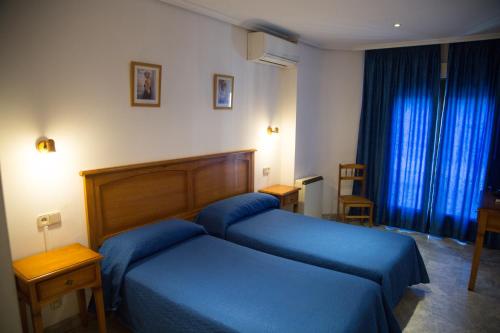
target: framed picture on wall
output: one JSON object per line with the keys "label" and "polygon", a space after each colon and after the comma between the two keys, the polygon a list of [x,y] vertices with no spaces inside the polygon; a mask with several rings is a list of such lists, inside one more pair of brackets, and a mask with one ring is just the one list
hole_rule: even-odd
{"label": "framed picture on wall", "polygon": [[161,75],[162,69],[161,65],[150,64],[146,63],[132,61],[130,69],[131,81],[131,106],[160,107],[161,95]]}
{"label": "framed picture on wall", "polygon": [[234,88],[234,78],[233,76],[218,74],[214,74],[213,87],[213,109],[221,109],[232,110],[233,106]]}

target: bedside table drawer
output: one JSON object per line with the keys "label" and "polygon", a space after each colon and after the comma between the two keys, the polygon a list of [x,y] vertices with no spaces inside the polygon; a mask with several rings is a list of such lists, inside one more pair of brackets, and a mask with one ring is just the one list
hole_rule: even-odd
{"label": "bedside table drawer", "polygon": [[284,205],[294,204],[298,202],[298,192],[295,192],[295,193],[288,195],[284,198]]}
{"label": "bedside table drawer", "polygon": [[88,284],[96,281],[96,269],[95,265],[90,265],[85,267],[84,267],[39,283],[37,284],[36,288],[39,301],[47,300],[55,296],[61,295],[73,290],[79,289]]}

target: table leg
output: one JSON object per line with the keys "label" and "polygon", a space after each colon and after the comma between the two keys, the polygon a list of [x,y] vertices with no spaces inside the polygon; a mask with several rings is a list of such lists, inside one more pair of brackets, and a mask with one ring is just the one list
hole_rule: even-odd
{"label": "table leg", "polygon": [[20,315],[21,320],[22,328],[23,333],[28,333],[29,331],[28,327],[27,314],[27,310],[25,301],[20,297],[18,299]]}
{"label": "table leg", "polygon": [[483,245],[484,239],[484,234],[486,229],[487,217],[487,213],[480,209],[478,219],[478,227],[476,239],[475,244],[475,248],[472,261],[471,270],[468,287],[468,290],[473,291],[474,289],[480,261],[480,257]]}
{"label": "table leg", "polygon": [[99,332],[102,333],[106,333],[105,313],[104,306],[102,289],[99,285],[99,287],[96,287],[92,288],[93,293],[96,305],[96,309],[99,328]]}
{"label": "table leg", "polygon": [[293,212],[296,213],[298,212],[298,203],[294,203],[296,204],[293,204]]}
{"label": "table leg", "polygon": [[83,327],[87,327],[88,323],[88,313],[86,299],[85,293],[85,289],[79,289],[78,291],[77,289],[78,302],[79,310],[79,314],[81,321]]}
{"label": "table leg", "polygon": [[37,303],[31,303],[31,313],[33,328],[35,333],[43,333],[43,322],[41,314],[41,306]]}

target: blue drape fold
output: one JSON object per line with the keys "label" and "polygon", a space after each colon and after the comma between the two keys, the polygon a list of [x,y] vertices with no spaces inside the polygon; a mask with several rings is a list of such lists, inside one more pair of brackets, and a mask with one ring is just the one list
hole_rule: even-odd
{"label": "blue drape fold", "polygon": [[375,204],[375,222],[425,232],[429,230],[426,224],[429,200],[436,127],[439,120],[438,106],[439,100],[440,66],[440,45],[366,51],[365,58],[363,97],[360,127],[358,138],[357,163],[367,164],[367,175],[366,194]]}
{"label": "blue drape fold", "polygon": [[449,50],[447,83],[440,138],[438,147],[433,199],[430,217],[430,233],[441,236],[452,237],[463,241],[475,239],[477,212],[482,199],[481,194],[485,187],[486,175],[496,111],[496,104],[499,97],[500,81],[500,40],[484,41],[451,44]]}

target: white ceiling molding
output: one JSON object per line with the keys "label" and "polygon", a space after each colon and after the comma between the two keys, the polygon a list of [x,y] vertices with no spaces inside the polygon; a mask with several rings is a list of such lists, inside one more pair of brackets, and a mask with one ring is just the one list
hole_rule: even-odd
{"label": "white ceiling molding", "polygon": [[401,47],[420,46],[424,45],[445,44],[456,43],[461,42],[476,41],[494,39],[500,39],[500,33],[494,33],[490,34],[473,35],[458,37],[452,37],[435,39],[431,39],[415,41],[410,41],[391,43],[378,43],[363,45],[352,49],[354,50],[370,50],[375,49],[396,48]]}

